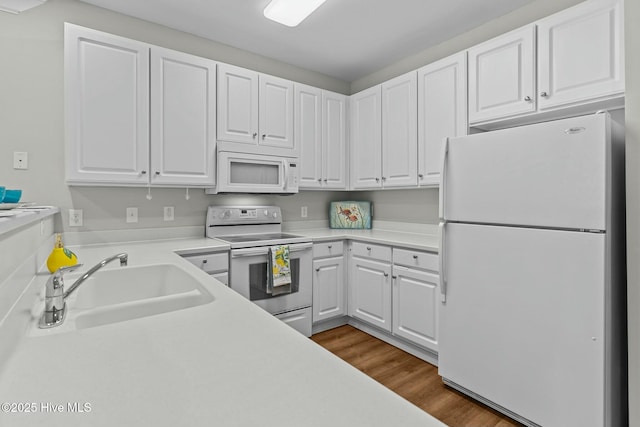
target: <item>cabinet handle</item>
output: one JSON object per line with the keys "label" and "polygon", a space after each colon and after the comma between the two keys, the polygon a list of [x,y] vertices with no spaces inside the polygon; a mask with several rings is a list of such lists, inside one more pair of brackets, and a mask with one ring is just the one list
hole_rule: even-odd
{"label": "cabinet handle", "polygon": [[332,248],[332,245],[329,245],[327,246],[329,250],[330,249]]}
{"label": "cabinet handle", "polygon": [[543,92],[540,93],[540,96],[543,97],[547,97],[548,95],[548,93],[543,91]]}
{"label": "cabinet handle", "polygon": [[395,279],[393,280],[397,279],[397,276],[396,275],[392,275],[392,279]]}
{"label": "cabinet handle", "polygon": [[425,176],[421,173],[417,175],[419,176],[418,177],[421,179],[425,178],[423,177]]}
{"label": "cabinet handle", "polygon": [[142,170],[140,173],[142,175],[144,175],[148,172],[146,170]]}
{"label": "cabinet handle", "polygon": [[386,177],[383,176],[382,179],[383,182],[386,181]]}
{"label": "cabinet handle", "polygon": [[380,182],[380,179],[376,177],[375,180],[377,183]]}
{"label": "cabinet handle", "polygon": [[326,179],[325,177],[324,182],[327,183],[328,181],[327,177]]}
{"label": "cabinet handle", "polygon": [[263,134],[262,136],[262,140],[265,140],[266,136],[266,134]]}
{"label": "cabinet handle", "polygon": [[207,259],[203,259],[202,262],[204,264],[205,264],[209,261]]}
{"label": "cabinet handle", "polygon": [[529,102],[533,99],[529,96],[527,96],[523,99],[527,102]]}
{"label": "cabinet handle", "polygon": [[322,182],[322,179],[320,178],[316,180],[320,183]]}
{"label": "cabinet handle", "polygon": [[253,133],[252,137],[254,140],[257,136],[257,133]]}
{"label": "cabinet handle", "polygon": [[385,273],[387,272],[383,273],[384,275],[384,277],[388,277],[389,275],[389,273]]}
{"label": "cabinet handle", "polygon": [[418,255],[413,255],[413,259],[416,260],[418,259]]}
{"label": "cabinet handle", "polygon": [[371,247],[366,247],[367,251],[371,251]]}
{"label": "cabinet handle", "polygon": [[157,171],[155,173],[156,176],[160,175],[160,173],[161,172]]}
{"label": "cabinet handle", "polygon": [[315,271],[318,272],[320,271],[320,268],[316,268]]}

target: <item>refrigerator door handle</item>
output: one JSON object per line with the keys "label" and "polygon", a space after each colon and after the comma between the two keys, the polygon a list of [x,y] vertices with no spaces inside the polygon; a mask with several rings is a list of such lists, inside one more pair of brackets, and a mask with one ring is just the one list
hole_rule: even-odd
{"label": "refrigerator door handle", "polygon": [[444,221],[445,217],[444,206],[444,197],[446,181],[446,166],[448,154],[449,144],[449,139],[447,136],[443,141],[443,145],[441,154],[440,171],[440,177],[439,200],[439,217],[440,221]]}
{"label": "refrigerator door handle", "polygon": [[440,238],[439,245],[439,276],[441,296],[441,300],[444,304],[446,301],[446,291],[445,262],[445,234],[446,222],[440,220],[439,225]]}

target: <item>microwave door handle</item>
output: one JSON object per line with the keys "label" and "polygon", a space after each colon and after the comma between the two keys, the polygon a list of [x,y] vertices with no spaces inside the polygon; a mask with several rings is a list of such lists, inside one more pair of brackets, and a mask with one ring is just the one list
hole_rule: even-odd
{"label": "microwave door handle", "polygon": [[284,167],[283,170],[284,175],[283,180],[283,191],[288,191],[288,186],[289,168],[289,164],[288,160],[284,159],[283,160]]}

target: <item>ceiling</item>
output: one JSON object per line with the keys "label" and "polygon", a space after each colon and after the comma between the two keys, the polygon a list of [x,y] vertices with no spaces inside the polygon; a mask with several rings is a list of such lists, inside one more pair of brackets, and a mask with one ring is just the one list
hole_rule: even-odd
{"label": "ceiling", "polygon": [[264,18],[263,11],[269,0],[83,0],[88,3],[209,39],[346,81],[351,82],[378,70],[399,60],[433,46],[507,13],[534,0],[328,0],[297,27],[290,28]]}

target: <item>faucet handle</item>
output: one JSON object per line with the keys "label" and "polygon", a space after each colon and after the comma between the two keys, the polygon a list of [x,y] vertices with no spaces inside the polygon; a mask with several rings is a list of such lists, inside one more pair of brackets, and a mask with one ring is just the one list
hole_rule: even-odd
{"label": "faucet handle", "polygon": [[63,275],[64,273],[73,271],[82,266],[82,263],[70,266],[64,266],[57,269],[47,283],[46,289],[48,297],[52,294],[54,290],[57,290],[58,288],[62,288],[63,284]]}

